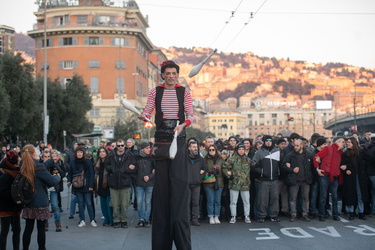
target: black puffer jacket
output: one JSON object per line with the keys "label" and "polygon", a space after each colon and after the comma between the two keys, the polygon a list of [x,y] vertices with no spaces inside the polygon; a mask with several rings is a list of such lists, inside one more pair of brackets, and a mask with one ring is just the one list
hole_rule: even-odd
{"label": "black puffer jacket", "polygon": [[[136,174],[135,177],[136,186],[141,187],[146,187],[153,186],[154,184],[154,179],[155,175],[152,173],[155,168],[155,160],[148,156],[143,156],[139,154],[136,157],[136,158],[138,165],[138,169]],[[144,180],[144,176],[148,176],[150,181],[146,182]]]}
{"label": "black puffer jacket", "polygon": [[[287,173],[286,182],[286,184],[292,186],[297,184],[297,174],[293,172],[294,168],[299,167],[300,169],[303,167],[304,169],[305,176],[305,180],[307,184],[312,184],[312,179],[311,162],[311,158],[310,158],[308,153],[304,150],[302,154],[303,160],[303,166],[301,166],[299,166],[297,156],[299,154],[294,151],[290,152],[284,159],[281,165],[282,172],[283,171]],[[285,165],[290,162],[290,168],[289,168]]]}
{"label": "black puffer jacket", "polygon": [[[16,216],[20,214],[22,209],[22,205],[17,205],[13,200],[11,194],[11,186],[14,180],[14,178],[9,174],[5,172],[0,171],[1,175],[0,176],[0,216]],[[3,169],[7,169],[15,173],[11,174],[15,176],[19,173],[19,168],[12,168],[7,166],[5,160],[3,160],[0,164],[0,168]]]}
{"label": "black puffer jacket", "polygon": [[[205,163],[203,159],[200,155],[195,156],[197,157],[191,157],[189,154],[188,159],[187,166],[189,169],[189,186],[191,187],[195,187],[201,185],[202,182],[206,172],[207,172],[207,168]],[[202,170],[204,171],[201,175],[200,171]]]}
{"label": "black puffer jacket", "polygon": [[372,140],[370,145],[368,147],[364,154],[364,158],[365,162],[366,170],[368,176],[375,176],[375,140]]}
{"label": "black puffer jacket", "polygon": [[253,171],[261,175],[259,177],[261,181],[269,181],[278,180],[280,171],[279,172],[280,159],[276,159],[273,155],[276,155],[280,153],[278,149],[274,148],[270,151],[269,151],[264,147],[263,147],[257,151],[256,152],[251,163],[251,167]]}
{"label": "black puffer jacket", "polygon": [[[108,184],[110,188],[115,189],[120,189],[129,188],[131,183],[130,175],[137,172],[138,165],[135,158],[128,149],[122,156],[117,154],[118,149],[114,149],[110,154],[105,164],[108,172]],[[135,166],[135,169],[131,170],[129,167],[131,164]]]}

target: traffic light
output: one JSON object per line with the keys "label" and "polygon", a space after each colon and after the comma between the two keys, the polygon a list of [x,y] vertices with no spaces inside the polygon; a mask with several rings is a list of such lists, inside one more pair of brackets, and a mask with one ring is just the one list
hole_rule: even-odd
{"label": "traffic light", "polygon": [[288,121],[294,121],[294,117],[288,117]]}

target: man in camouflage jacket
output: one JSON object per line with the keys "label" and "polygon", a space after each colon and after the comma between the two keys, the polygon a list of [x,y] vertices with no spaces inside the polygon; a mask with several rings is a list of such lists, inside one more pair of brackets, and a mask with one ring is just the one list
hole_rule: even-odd
{"label": "man in camouflage jacket", "polygon": [[228,187],[230,191],[230,204],[231,218],[230,223],[232,224],[236,223],[236,216],[238,195],[240,194],[243,201],[244,207],[245,223],[251,223],[249,215],[250,215],[250,162],[251,162],[250,158],[245,155],[245,148],[243,144],[239,144],[236,149],[237,149],[235,155],[228,159],[223,168],[223,174],[229,179],[229,183]]}

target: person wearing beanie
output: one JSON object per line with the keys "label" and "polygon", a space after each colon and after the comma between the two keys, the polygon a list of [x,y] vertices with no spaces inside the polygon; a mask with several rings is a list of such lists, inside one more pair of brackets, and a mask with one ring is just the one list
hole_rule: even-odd
{"label": "person wearing beanie", "polygon": [[240,194],[243,202],[244,208],[244,219],[245,223],[251,223],[250,216],[250,165],[251,161],[250,158],[245,155],[245,147],[243,144],[239,144],[236,148],[236,153],[224,163],[223,171],[223,175],[229,179],[228,187],[230,192],[230,208],[231,216],[230,223],[232,224],[236,223],[237,211],[237,203],[239,194]]}
{"label": "person wearing beanie", "polygon": [[167,250],[172,249],[174,243],[179,250],[191,250],[191,237],[189,221],[187,216],[189,200],[189,186],[187,162],[186,133],[185,128],[192,124],[194,120],[194,116],[191,93],[188,89],[178,84],[179,74],[180,67],[173,61],[164,61],[161,65],[161,76],[164,81],[164,83],[150,90],[144,112],[137,117],[144,121],[151,118],[154,110],[156,111],[155,118],[156,127],[154,148],[161,147],[173,141],[175,132],[177,132],[177,153],[173,160],[161,157],[156,159],[156,171],[153,200],[153,204],[152,250]]}
{"label": "person wearing beanie", "polygon": [[[318,180],[319,176],[312,162],[311,162],[310,166],[312,170],[312,182],[310,186],[310,196],[309,213],[309,217],[310,219],[314,219],[317,217],[318,213],[318,208],[319,210],[318,204],[319,184]],[[310,159],[314,159],[312,158],[325,147],[327,146],[326,138],[322,137],[321,137],[316,140],[316,146],[314,150],[315,151],[310,152],[309,155]]]}
{"label": "person wearing beanie", "polygon": [[18,165],[18,154],[13,150],[9,150],[6,154],[5,158],[1,161],[0,166],[1,171],[0,180],[0,212],[1,222],[0,245],[0,249],[6,249],[7,240],[7,236],[11,225],[13,234],[12,238],[13,244],[13,249],[19,249],[20,239],[20,233],[21,229],[20,224],[20,215],[22,210],[22,206],[15,203],[12,198],[11,193],[11,186],[15,178],[20,172]]}
{"label": "person wearing beanie", "polygon": [[280,153],[279,149],[273,145],[273,141],[271,135],[266,135],[262,137],[264,143],[260,150],[256,152],[252,161],[251,164],[254,171],[260,174],[259,182],[258,203],[258,222],[263,223],[267,214],[268,207],[269,205],[270,212],[271,222],[279,222],[278,216],[279,208],[279,200],[278,181],[279,175]]}
{"label": "person wearing beanie", "polygon": [[136,227],[150,227],[151,203],[152,197],[154,184],[155,174],[154,175],[155,167],[155,160],[150,157],[151,148],[149,142],[142,142],[140,146],[140,150],[136,158],[138,165],[138,170],[135,176],[135,187],[137,207],[138,217],[139,221]]}

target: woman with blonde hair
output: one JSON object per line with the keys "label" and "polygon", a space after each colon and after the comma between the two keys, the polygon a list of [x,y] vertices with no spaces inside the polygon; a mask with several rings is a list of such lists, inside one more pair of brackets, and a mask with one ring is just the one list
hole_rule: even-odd
{"label": "woman with blonde hair", "polygon": [[30,144],[24,146],[21,152],[21,156],[22,160],[20,166],[21,170],[20,171],[22,175],[26,177],[31,189],[35,194],[33,201],[23,209],[22,219],[26,219],[26,224],[23,236],[23,249],[25,250],[29,249],[30,241],[36,219],[37,222],[37,229],[38,233],[37,240],[39,249],[45,249],[46,240],[45,225],[45,220],[50,218],[48,194],[47,190],[48,188],[56,185],[60,180],[60,175],[52,176],[47,169],[48,168],[54,165],[54,161],[51,159],[43,163],[38,162],[39,157],[34,146]]}

